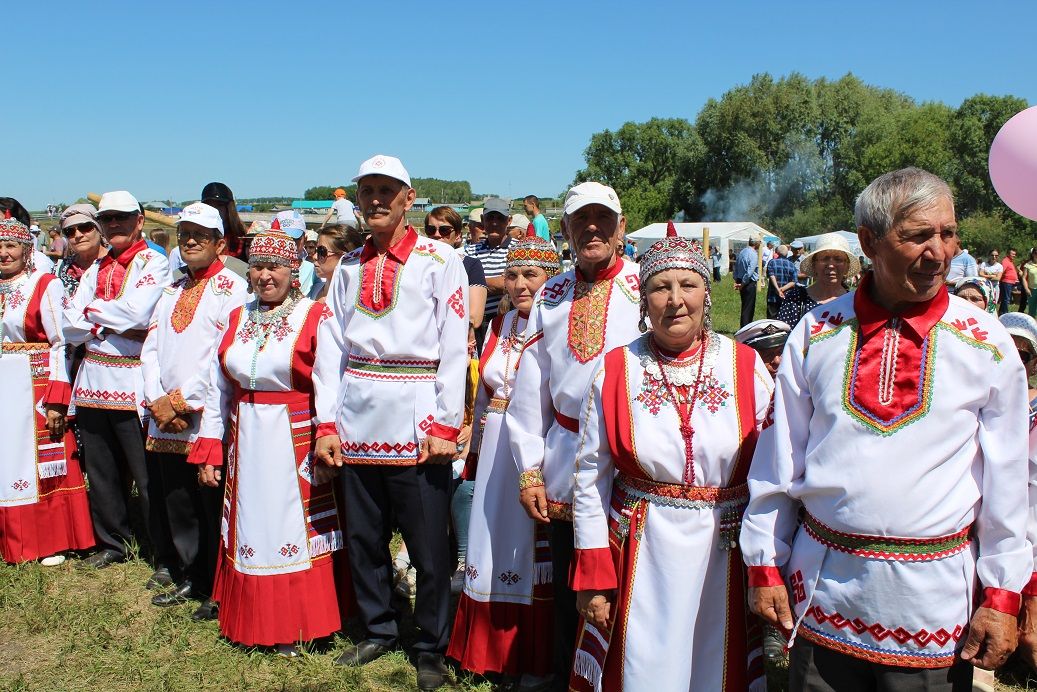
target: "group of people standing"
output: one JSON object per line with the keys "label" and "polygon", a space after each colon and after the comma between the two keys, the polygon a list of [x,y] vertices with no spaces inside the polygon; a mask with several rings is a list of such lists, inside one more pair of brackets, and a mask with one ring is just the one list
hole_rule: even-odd
{"label": "group of people standing", "polygon": [[[123,560],[130,537],[120,468],[127,468],[146,502],[152,538],[170,533],[168,585],[157,606],[201,596],[228,640],[292,655],[356,617],[365,634],[337,658],[340,665],[365,666],[399,645],[390,536],[399,528],[416,572],[414,661],[419,689],[436,689],[450,677],[445,660],[519,690],[764,690],[762,623],[784,630],[790,646],[792,690],[969,690],[974,666],[995,668],[1019,643],[1032,660],[1037,646],[1031,482],[1037,482],[1037,393],[1026,386],[1037,365],[1037,321],[1015,312],[1002,323],[984,309],[948,293],[944,280],[958,236],[950,188],[919,168],[896,171],[873,180],[856,201],[857,230],[872,267],[854,292],[841,287],[856,259],[833,239],[824,239],[801,264],[815,282],[804,290],[778,285],[800,312],[783,329],[770,322],[747,325],[732,339],[712,329],[712,266],[699,245],[670,231],[633,263],[617,252],[626,227],[616,191],[595,181],[575,185],[564,197],[562,227],[576,266],[562,273],[559,252],[534,232],[508,242],[499,278],[508,309],[492,313],[479,349],[472,311],[472,270],[456,249],[458,229],[445,211],[427,216],[424,236],[405,222],[416,193],[400,160],[379,154],[359,166],[356,199],[370,237],[330,264],[318,301],[301,291],[299,228],[290,214],[238,242],[248,263],[247,280],[226,269],[226,212],[203,201],[183,209],[177,232],[186,275],[171,282],[164,258],[143,245],[139,207],[128,192],[110,192],[75,222],[104,231],[108,253],[88,266],[70,296],[60,279],[33,269],[28,228],[14,218],[0,221],[0,305],[3,311],[1,366],[13,392],[0,419],[17,453],[5,467],[0,529],[4,560],[16,563],[101,544],[87,563],[99,568]],[[460,602],[451,618],[453,464],[472,487]],[[89,483],[89,504],[69,421],[74,412]],[[496,231],[506,210],[487,204],[481,219]],[[69,356],[75,343],[86,345],[79,365]]]}

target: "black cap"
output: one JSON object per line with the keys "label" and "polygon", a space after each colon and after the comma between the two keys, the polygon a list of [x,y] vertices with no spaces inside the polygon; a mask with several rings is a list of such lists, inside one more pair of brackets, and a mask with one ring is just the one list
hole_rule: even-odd
{"label": "black cap", "polygon": [[219,182],[211,182],[204,186],[201,195],[201,201],[214,200],[229,203],[234,202],[234,197],[232,191],[226,184]]}

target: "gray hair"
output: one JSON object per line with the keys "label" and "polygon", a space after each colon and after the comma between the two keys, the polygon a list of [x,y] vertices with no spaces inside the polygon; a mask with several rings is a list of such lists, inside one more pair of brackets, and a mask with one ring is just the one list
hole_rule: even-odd
{"label": "gray hair", "polygon": [[855,204],[855,223],[858,228],[864,226],[870,229],[878,239],[883,237],[888,230],[918,210],[930,207],[941,197],[946,197],[953,203],[953,194],[948,184],[938,176],[917,167],[908,167],[881,175],[872,181],[859,195]]}

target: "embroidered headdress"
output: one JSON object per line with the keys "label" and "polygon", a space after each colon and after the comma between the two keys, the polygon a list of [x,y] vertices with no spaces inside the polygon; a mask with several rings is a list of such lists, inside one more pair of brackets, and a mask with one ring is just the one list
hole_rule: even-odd
{"label": "embroidered headdress", "polygon": [[21,244],[26,248],[25,265],[27,273],[31,274],[35,268],[33,253],[34,240],[32,235],[28,228],[18,220],[12,217],[9,210],[5,210],[3,218],[0,221],[0,241],[13,241]]}
{"label": "embroidered headdress", "polygon": [[991,314],[996,313],[997,302],[994,297],[994,290],[989,280],[982,277],[964,277],[957,280],[954,284],[951,291],[954,295],[958,295],[964,288],[975,288],[983,297],[986,302],[986,311]]}
{"label": "embroidered headdress", "polygon": [[549,277],[558,274],[560,270],[560,257],[552,244],[536,236],[533,225],[529,223],[526,237],[510,244],[506,258],[506,268],[529,266],[539,267],[545,270]]}
{"label": "embroidered headdress", "polygon": [[707,331],[711,329],[711,269],[702,253],[701,244],[697,241],[679,236],[674,223],[670,221],[667,226],[666,236],[653,244],[639,259],[639,281],[641,288],[641,324],[642,332],[647,330],[645,319],[647,315],[647,294],[645,287],[650,278],[661,272],[672,269],[685,269],[693,271],[702,276],[705,283],[706,296],[704,306],[705,313],[703,327]]}
{"label": "embroidered headdress", "polygon": [[297,242],[289,236],[281,231],[276,218],[271,225],[270,230],[257,234],[250,245],[249,254],[249,264],[264,263],[271,263],[296,269],[300,263]]}

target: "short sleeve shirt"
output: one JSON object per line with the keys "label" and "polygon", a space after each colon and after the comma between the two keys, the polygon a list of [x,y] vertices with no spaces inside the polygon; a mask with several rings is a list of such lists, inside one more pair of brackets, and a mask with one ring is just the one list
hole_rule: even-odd
{"label": "short sleeve shirt", "polygon": [[332,205],[332,209],[335,213],[337,219],[337,223],[350,225],[355,227],[357,224],[357,220],[352,202],[344,198],[338,198]]}

